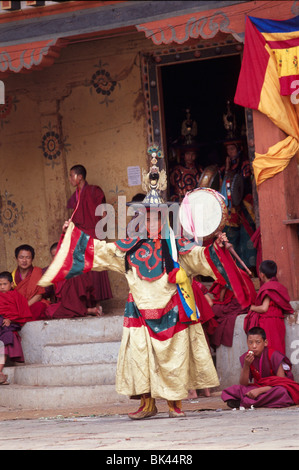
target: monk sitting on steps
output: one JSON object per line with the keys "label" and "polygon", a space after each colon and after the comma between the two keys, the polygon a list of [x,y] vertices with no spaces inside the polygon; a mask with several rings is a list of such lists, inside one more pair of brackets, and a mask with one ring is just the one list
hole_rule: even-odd
{"label": "monk sitting on steps", "polygon": [[32,320],[38,320],[45,319],[45,312],[46,308],[49,303],[48,301],[42,298],[45,291],[43,287],[38,286],[38,283],[41,278],[43,273],[42,268],[33,266],[33,261],[35,256],[35,252],[32,246],[25,244],[15,248],[15,255],[18,266],[12,273],[14,288],[16,290],[26,298],[32,314]]}
{"label": "monk sitting on steps", "polygon": [[0,385],[8,384],[7,379],[7,375],[3,374],[3,369],[8,356],[13,362],[24,362],[23,352],[21,345],[21,339],[18,332],[25,323],[32,320],[32,315],[26,299],[17,291],[13,289],[13,282],[11,274],[5,270],[4,272],[0,273],[0,342],[3,346],[0,350]]}
{"label": "monk sitting on steps", "polygon": [[[245,408],[256,407],[281,408],[290,406],[295,404],[299,404],[299,384],[295,382],[291,369],[292,365],[288,358],[281,353],[272,349],[268,348],[268,343],[265,332],[261,327],[254,327],[248,331],[247,339],[248,351],[241,356],[240,360],[242,368],[239,385],[234,385],[224,390],[221,396],[222,400],[226,402],[229,407],[234,408],[241,406]],[[254,380],[253,384],[250,380]]]}

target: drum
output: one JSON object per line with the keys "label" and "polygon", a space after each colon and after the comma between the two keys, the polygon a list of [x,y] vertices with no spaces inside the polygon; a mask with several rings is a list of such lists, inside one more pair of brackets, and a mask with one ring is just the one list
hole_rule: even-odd
{"label": "drum", "polygon": [[181,204],[179,211],[179,220],[187,236],[192,238],[206,240],[212,238],[217,232],[222,230],[226,223],[228,214],[224,199],[222,195],[216,191],[210,188],[199,188],[187,193]]}
{"label": "drum", "polygon": [[199,189],[201,187],[205,187],[215,189],[213,190],[219,191],[221,182],[220,179],[220,174],[219,169],[217,165],[212,165],[205,168],[200,178],[198,185]]}
{"label": "drum", "polygon": [[242,202],[244,193],[244,184],[243,177],[239,173],[227,172],[224,178],[221,191],[223,195],[229,196],[230,194],[232,206],[236,207]]}

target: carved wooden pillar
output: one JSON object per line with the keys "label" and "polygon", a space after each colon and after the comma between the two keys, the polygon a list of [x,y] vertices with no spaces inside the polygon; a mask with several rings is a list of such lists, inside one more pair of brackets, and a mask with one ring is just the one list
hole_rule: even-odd
{"label": "carved wooden pillar", "polygon": [[[270,178],[259,185],[258,188],[260,219],[260,223],[262,242],[263,259],[272,259],[278,264],[278,280],[287,287],[292,300],[299,300],[299,241],[298,237],[299,207],[299,180],[296,157],[294,156],[285,170]],[[254,109],[253,115],[255,142],[255,151],[262,154],[266,153],[269,147],[284,139],[286,136],[267,116]]]}

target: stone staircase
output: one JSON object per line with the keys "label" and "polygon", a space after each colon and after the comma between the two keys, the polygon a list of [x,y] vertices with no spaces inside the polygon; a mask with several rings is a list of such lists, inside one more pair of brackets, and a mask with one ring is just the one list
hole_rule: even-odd
{"label": "stone staircase", "polygon": [[26,364],[5,367],[4,372],[9,375],[10,386],[0,386],[0,406],[8,407],[14,409],[50,409],[69,408],[126,402],[129,398],[117,394],[115,390],[115,378],[118,353],[122,333],[123,315],[124,307],[112,307],[107,304],[103,310],[111,312],[103,317],[93,317],[40,321],[28,323],[21,329],[22,345]]}

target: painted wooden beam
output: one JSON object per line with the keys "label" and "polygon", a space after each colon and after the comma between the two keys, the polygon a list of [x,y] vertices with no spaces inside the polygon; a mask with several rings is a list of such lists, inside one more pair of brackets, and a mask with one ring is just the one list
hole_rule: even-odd
{"label": "painted wooden beam", "polygon": [[212,8],[216,9],[249,2],[243,1],[204,1],[200,2],[188,1],[135,1],[121,2],[114,4],[105,5],[98,7],[65,12],[61,14],[46,16],[30,17],[30,19],[19,19],[15,21],[0,23],[0,46],[18,44],[31,41],[38,41],[60,37],[61,38],[72,36],[104,31],[108,31],[120,28],[133,27],[140,23],[155,21],[165,18],[182,15],[194,12],[207,11]]}

